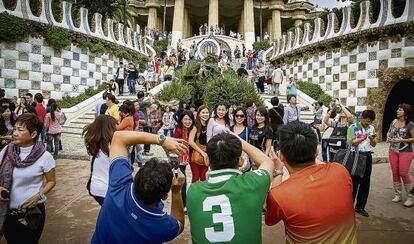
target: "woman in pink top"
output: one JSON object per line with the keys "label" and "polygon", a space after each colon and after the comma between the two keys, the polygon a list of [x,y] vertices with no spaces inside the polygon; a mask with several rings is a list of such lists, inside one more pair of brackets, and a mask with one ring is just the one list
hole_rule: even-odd
{"label": "woman in pink top", "polygon": [[56,102],[51,105],[51,110],[50,112],[46,114],[44,122],[45,131],[47,136],[47,151],[51,152],[52,151],[53,143],[54,145],[54,156],[58,155],[60,139],[61,131],[62,133],[62,128],[60,124],[60,121],[62,117],[62,113],[59,108]]}

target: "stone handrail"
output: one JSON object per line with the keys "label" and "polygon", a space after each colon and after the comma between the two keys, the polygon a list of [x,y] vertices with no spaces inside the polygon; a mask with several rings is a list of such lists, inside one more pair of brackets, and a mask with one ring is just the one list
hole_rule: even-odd
{"label": "stone handrail", "polygon": [[[130,49],[141,54],[148,55],[148,49],[155,56],[155,50],[147,44],[146,45],[145,38],[140,34],[140,25],[136,25],[138,32],[133,31],[128,27],[126,30],[126,38],[124,35],[123,24],[117,23],[112,19],[102,20],[102,15],[98,13],[94,13],[93,18],[95,29],[94,31],[91,30],[88,18],[88,9],[80,7],[80,23],[79,27],[76,27],[72,16],[72,3],[64,1],[61,2],[62,16],[62,21],[58,22],[54,17],[52,10],[52,0],[41,0],[41,12],[40,16],[35,16],[30,9],[29,0],[17,0],[16,6],[14,10],[5,9],[3,0],[0,0],[0,12],[6,12],[12,15],[25,19],[62,28],[94,37],[122,46]],[[102,27],[102,23],[107,24],[108,33],[106,36]],[[115,30],[118,34],[118,40],[115,36]]]}
{"label": "stone handrail", "polygon": [[342,23],[337,32],[335,30],[335,26],[337,19],[334,13],[328,13],[328,23],[326,23],[325,33],[322,32],[323,20],[319,17],[314,20],[314,29],[312,37],[311,34],[311,26],[308,22],[304,24],[303,30],[299,27],[295,27],[295,32],[290,31],[282,35],[282,37],[274,41],[273,50],[271,61],[279,58],[301,48],[320,42],[335,38],[339,36],[366,31],[373,28],[384,27],[390,25],[401,23],[414,21],[414,0],[406,0],[405,8],[401,17],[395,18],[392,13],[392,4],[393,0],[380,0],[380,11],[377,19],[375,23],[370,23],[370,2],[367,0],[360,3],[360,14],[356,26],[352,29],[351,22],[352,15],[351,12],[351,6],[344,7],[343,10]]}

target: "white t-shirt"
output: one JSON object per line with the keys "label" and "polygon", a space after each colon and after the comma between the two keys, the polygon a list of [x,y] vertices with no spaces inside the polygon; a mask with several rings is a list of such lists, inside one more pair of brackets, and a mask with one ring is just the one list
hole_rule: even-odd
{"label": "white t-shirt", "polygon": [[274,70],[273,73],[273,82],[276,83],[281,83],[283,79],[283,73],[281,69],[279,68],[278,68]]}
{"label": "white t-shirt", "polygon": [[124,79],[124,76],[125,68],[119,68],[118,76],[117,79]]}
{"label": "white t-shirt", "polygon": [[109,156],[104,153],[100,150],[99,149],[98,157],[96,157],[94,162],[92,175],[91,182],[91,193],[95,196],[103,197],[104,198],[108,189],[110,161]]}
{"label": "white t-shirt", "polygon": [[[43,175],[51,170],[55,168],[55,161],[52,156],[49,152],[45,151],[45,153],[33,164],[27,167],[21,168],[14,168],[13,173],[13,180],[11,190],[9,207],[12,209],[18,208],[20,206],[30,198],[41,191],[43,188]],[[21,148],[20,159],[23,160],[28,156],[31,151],[33,146],[25,148]],[[7,147],[5,147],[0,153],[0,159],[3,159],[3,156]],[[37,203],[42,203],[46,201],[46,199],[42,199]]]}

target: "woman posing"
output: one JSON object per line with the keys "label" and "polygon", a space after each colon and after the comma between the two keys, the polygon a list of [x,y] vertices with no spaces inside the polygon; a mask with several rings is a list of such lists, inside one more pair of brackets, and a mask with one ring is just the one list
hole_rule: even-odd
{"label": "woman posing", "polygon": [[[189,138],[189,134],[191,130],[192,130],[195,123],[195,120],[191,111],[187,110],[184,110],[179,117],[177,126],[175,130],[174,137],[175,138],[183,139],[186,146],[188,146]],[[179,155],[179,167],[181,172],[185,175],[186,166],[191,163],[191,161],[190,152],[186,151]],[[186,184],[187,180],[185,180],[185,182],[182,188],[182,198],[184,206],[185,208],[186,204]]]}
{"label": "woman posing", "polygon": [[213,118],[210,118],[207,127],[207,142],[214,136],[222,132],[227,128],[229,127],[230,123],[230,121],[227,107],[226,103],[222,102],[219,102],[216,106],[214,116]]}
{"label": "woman posing", "polygon": [[13,141],[0,152],[0,221],[0,236],[4,234],[7,243],[38,243],[42,233],[45,221],[45,209],[46,195],[55,185],[55,161],[49,152],[46,152],[43,143],[37,139],[43,129],[43,125],[36,115],[28,113],[20,115],[17,119],[13,135]]}
{"label": "woman posing", "polygon": [[386,138],[390,142],[389,155],[389,159],[391,166],[393,178],[393,182],[395,195],[391,202],[399,202],[402,200],[401,193],[401,180],[405,186],[404,188],[407,193],[407,199],[404,203],[404,206],[411,207],[414,205],[414,198],[413,194],[408,192],[413,186],[409,171],[411,162],[413,158],[413,149],[412,145],[414,142],[414,133],[413,112],[412,107],[407,104],[399,104],[397,112],[397,118],[392,122]]}
{"label": "woman posing", "polygon": [[193,183],[199,180],[203,181],[206,180],[206,173],[208,170],[208,165],[206,149],[207,141],[207,124],[209,120],[210,116],[209,110],[208,110],[207,106],[203,105],[198,108],[197,114],[196,121],[195,125],[190,132],[189,137],[189,144],[193,150],[192,155],[197,154],[201,155],[200,162],[196,162],[192,161],[190,165],[192,173],[192,183]]}
{"label": "woman posing", "polygon": [[62,132],[62,128],[60,122],[62,115],[63,115],[58,106],[57,103],[52,103],[51,106],[50,112],[47,113],[45,117],[44,126],[47,138],[47,150],[54,153],[54,156],[57,156],[60,146],[60,137]]}
{"label": "woman posing", "polygon": [[[247,126],[247,114],[245,109],[241,107],[237,107],[234,111],[233,113],[233,117],[234,125],[229,129],[237,135],[242,139],[248,142],[250,133],[251,133],[251,129]],[[242,151],[242,156],[244,161],[242,167],[238,167],[240,168],[238,169],[244,173],[250,170],[251,168],[250,161],[247,155],[243,152]]]}
{"label": "woman posing", "polygon": [[270,126],[268,112],[266,108],[264,107],[260,107],[258,108],[257,108],[255,116],[256,116],[255,123],[253,127],[249,136],[249,142],[256,147],[266,153],[266,155],[269,155],[272,146],[272,142],[273,134]]}
{"label": "woman posing", "polygon": [[113,117],[106,115],[99,115],[92,123],[85,127],[83,131],[84,142],[88,153],[92,157],[91,164],[90,193],[99,204],[102,205],[108,188],[110,162],[109,157],[109,151],[110,145],[113,135],[116,130],[116,121]]}

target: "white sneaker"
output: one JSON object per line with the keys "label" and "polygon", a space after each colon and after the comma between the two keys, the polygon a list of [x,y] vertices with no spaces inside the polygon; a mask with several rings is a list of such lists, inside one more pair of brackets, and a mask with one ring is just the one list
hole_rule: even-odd
{"label": "white sneaker", "polygon": [[392,198],[392,202],[397,203],[401,201],[402,200],[401,195],[395,195],[393,199]]}
{"label": "white sneaker", "polygon": [[406,207],[412,207],[414,204],[414,196],[410,194],[407,199],[404,203],[403,205]]}

